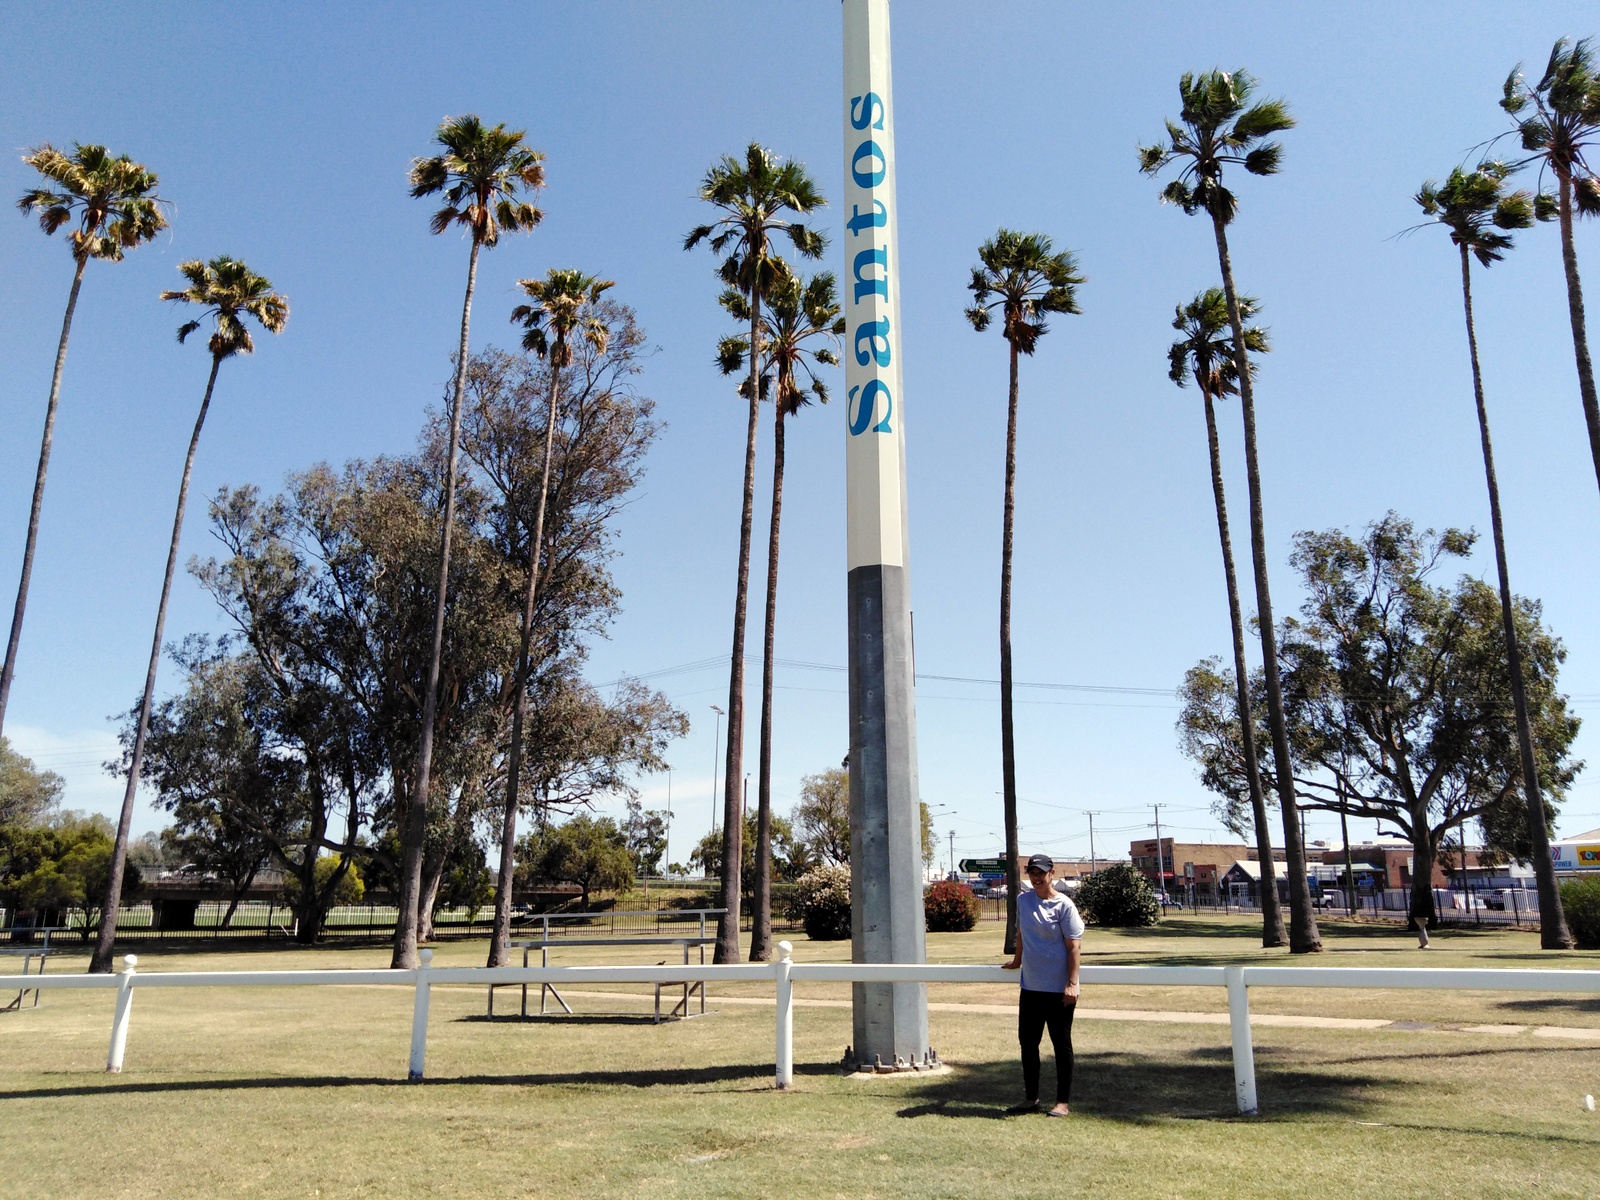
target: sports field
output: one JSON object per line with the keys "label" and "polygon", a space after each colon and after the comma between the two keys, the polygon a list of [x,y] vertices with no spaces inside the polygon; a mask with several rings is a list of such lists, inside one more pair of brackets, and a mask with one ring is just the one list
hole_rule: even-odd
{"label": "sports field", "polygon": [[[385,988],[147,990],[137,994],[123,1075],[103,1075],[112,993],[48,992],[41,1007],[0,1016],[0,1195],[41,1196],[391,1195],[716,1197],[781,1195],[866,1197],[1093,1196],[1590,1196],[1600,1189],[1600,1114],[1584,1111],[1583,1094],[1600,1094],[1600,999],[1478,993],[1252,991],[1254,1014],[1332,1019],[1328,1025],[1263,1023],[1255,1031],[1261,1117],[1235,1116],[1226,1025],[1211,1022],[1224,1010],[1221,990],[1093,987],[1084,992],[1072,1118],[1002,1117],[999,1110],[1019,1097],[1009,992],[975,984],[931,987],[933,1042],[951,1073],[852,1081],[833,1071],[851,1032],[843,987],[797,987],[795,1091],[772,1091],[773,1022],[770,985],[713,987],[708,1018],[655,1026],[639,1019],[649,998],[618,984],[602,994],[569,994],[578,1017],[547,1021],[485,1020],[482,991],[435,988],[426,1084],[403,1083],[412,992]],[[1330,926],[1320,965],[1600,967],[1600,953],[1543,954],[1529,933],[1443,933],[1425,954],[1397,930]],[[1248,920],[1193,917],[1143,932],[1090,932],[1085,959],[1093,964],[1263,962]],[[141,953],[141,970],[383,966],[384,947],[243,953]],[[997,930],[930,937],[930,958],[951,962],[995,961]],[[552,954],[552,964],[659,960],[654,949],[569,949]],[[796,960],[839,960],[848,947],[796,941]],[[481,943],[440,947],[438,965],[481,962]]]}

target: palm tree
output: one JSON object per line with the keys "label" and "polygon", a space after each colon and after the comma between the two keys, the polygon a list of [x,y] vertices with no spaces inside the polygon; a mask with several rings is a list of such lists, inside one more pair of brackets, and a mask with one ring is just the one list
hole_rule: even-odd
{"label": "palm tree", "polygon": [[[1600,215],[1600,181],[1586,161],[1585,151],[1600,134],[1600,75],[1589,38],[1570,45],[1564,37],[1555,43],[1545,72],[1537,85],[1528,87],[1518,66],[1506,80],[1501,106],[1516,119],[1523,147],[1549,167],[1556,177],[1560,235],[1571,325],[1581,397],[1596,476],[1600,483],[1600,407],[1587,340],[1583,300],[1573,233],[1574,216]],[[1531,106],[1531,115],[1520,116]]]}
{"label": "palm tree", "polygon": [[[1226,297],[1221,289],[1213,287],[1200,292],[1188,305],[1178,305],[1172,325],[1182,336],[1169,348],[1169,378],[1180,387],[1186,387],[1191,377],[1203,396],[1213,488],[1229,604],[1241,739],[1259,863],[1271,864],[1273,857],[1265,794],[1261,779],[1245,652],[1245,634],[1226,504],[1215,406],[1216,400],[1238,393],[1238,365],[1230,334]],[[1275,885],[1261,887],[1264,947],[1282,947],[1288,942]],[[1255,325],[1243,329],[1246,351],[1254,355],[1269,350],[1266,331]],[[1259,314],[1259,303],[1252,297],[1239,297],[1240,318],[1248,320]]]}
{"label": "palm tree", "polygon": [[545,279],[522,279],[518,284],[533,302],[516,307],[510,319],[525,325],[523,348],[545,359],[549,374],[548,411],[535,515],[529,534],[529,571],[525,591],[514,691],[513,719],[503,817],[500,862],[495,898],[495,917],[487,966],[507,966],[511,913],[515,838],[532,636],[558,410],[560,374],[573,362],[572,340],[582,338],[602,354],[609,342],[610,328],[593,310],[603,293],[615,285],[573,269],[550,269]]}
{"label": "palm tree", "polygon": [[75,144],[71,156],[46,143],[28,152],[21,161],[41,173],[48,185],[25,190],[17,205],[24,214],[37,214],[42,229],[48,236],[69,223],[77,224],[67,238],[75,266],[52,376],[25,544],[22,571],[0,681],[0,734],[3,728],[21,638],[61,384],[71,326],[86,266],[91,259],[119,262],[126,251],[154,238],[167,224],[159,198],[153,194],[158,182],[156,174],[125,156],[112,157],[104,146]]}
{"label": "palm tree", "polygon": [[1252,379],[1226,231],[1237,211],[1236,197],[1223,185],[1223,168],[1232,163],[1255,175],[1275,174],[1281,160],[1281,145],[1268,138],[1295,125],[1282,100],[1248,103],[1257,83],[1245,70],[1231,73],[1214,70],[1196,76],[1187,72],[1180,78],[1180,122],[1166,121],[1167,142],[1139,149],[1140,171],[1153,176],[1172,163],[1182,163],[1181,173],[1162,190],[1162,201],[1181,205],[1187,215],[1204,211],[1212,220],[1232,338],[1244,429],[1253,562],[1271,734],[1289,874],[1290,950],[1299,954],[1323,949],[1313,909],[1296,813],[1292,763],[1284,710],[1268,575]]}
{"label": "palm tree", "polygon": [[415,773],[404,816],[399,906],[391,960],[395,969],[417,966],[418,910],[444,630],[455,509],[461,405],[467,367],[471,309],[480,249],[496,245],[501,232],[530,232],[542,220],[542,212],[517,196],[522,189],[536,190],[544,185],[543,155],[524,145],[525,131],[508,131],[503,124],[488,127],[475,115],[445,119],[434,136],[443,153],[413,161],[409,178],[414,199],[443,193],[444,202],[430,220],[431,231],[439,235],[455,224],[470,230],[471,246],[451,402],[441,549],[433,632]]}
{"label": "palm tree", "polygon": [[223,255],[208,262],[189,260],[178,266],[189,285],[183,289],[162,291],[160,299],[203,306],[202,315],[181,325],[177,337],[181,344],[210,317],[214,325],[207,347],[211,355],[211,367],[184,463],[150,654],[106,889],[101,905],[101,918],[90,972],[110,972],[131,821],[152,706],[169,597],[175,571],[189,487],[196,451],[222,362],[237,354],[251,354],[255,346],[245,318],[252,319],[274,335],[282,331],[289,316],[288,298],[272,290],[271,282],[238,260]]}
{"label": "palm tree", "polygon": [[695,227],[685,238],[684,249],[691,249],[704,241],[723,258],[718,271],[723,282],[748,299],[750,342],[759,351],[750,355],[749,377],[744,389],[748,403],[745,467],[730,676],[724,805],[724,840],[719,905],[725,911],[719,919],[715,963],[735,963],[739,958],[740,867],[742,854],[741,784],[744,717],[744,647],[753,520],[755,462],[760,402],[760,317],[762,300],[786,268],[772,246],[774,235],[786,234],[798,253],[807,258],[820,258],[825,244],[824,236],[784,214],[803,216],[824,205],[824,198],[802,164],[779,160],[758,143],[748,145],[743,161],[726,155],[704,176],[698,195],[723,213],[715,221]]}
{"label": "palm tree", "polygon": [[[785,462],[785,421],[815,399],[827,403],[827,386],[815,370],[815,364],[838,366],[835,350],[845,329],[832,273],[819,273],[807,282],[787,271],[773,286],[760,331],[766,372],[762,377],[762,393],[774,399],[774,461],[767,569],[758,781],[753,928],[750,961],[771,960],[771,833],[772,827],[771,762],[773,683],[779,544]],[[746,337],[729,337],[720,344],[718,358],[724,375],[742,370],[750,347]],[[750,305],[740,291],[729,288],[720,300],[735,320],[748,320]]]}
{"label": "palm tree", "polygon": [[1002,315],[1002,334],[1009,344],[1009,380],[1001,555],[1000,604],[1000,660],[1002,765],[1007,881],[1007,910],[1006,953],[1014,950],[1017,925],[1016,904],[1020,888],[1016,776],[1013,722],[1011,634],[1011,592],[1015,494],[1019,354],[1032,355],[1047,329],[1044,319],[1046,313],[1078,314],[1076,287],[1086,280],[1078,274],[1075,256],[1069,251],[1055,252],[1050,238],[1041,234],[1025,234],[1003,228],[979,248],[980,266],[973,268],[969,285],[974,301],[965,314],[976,331],[985,331],[996,308]]}
{"label": "palm tree", "polygon": [[1566,923],[1549,850],[1549,835],[1533,740],[1507,564],[1500,500],[1478,354],[1471,291],[1471,260],[1474,256],[1485,269],[1501,258],[1514,242],[1506,231],[1531,227],[1536,218],[1548,219],[1554,206],[1553,198],[1506,190],[1505,182],[1516,168],[1504,163],[1488,161],[1471,170],[1456,167],[1442,186],[1428,180],[1414,198],[1430,221],[1445,228],[1459,251],[1467,337],[1490,508],[1506,649],[1534,868],[1540,901],[1541,946],[1546,949],[1571,949],[1575,944]]}

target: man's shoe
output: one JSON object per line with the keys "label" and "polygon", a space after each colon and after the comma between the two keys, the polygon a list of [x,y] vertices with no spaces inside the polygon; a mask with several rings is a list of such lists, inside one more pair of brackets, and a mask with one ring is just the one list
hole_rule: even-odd
{"label": "man's shoe", "polygon": [[1006,1115],[1019,1115],[1038,1112],[1039,1108],[1038,1101],[1030,1101],[1010,1106],[1004,1110]]}

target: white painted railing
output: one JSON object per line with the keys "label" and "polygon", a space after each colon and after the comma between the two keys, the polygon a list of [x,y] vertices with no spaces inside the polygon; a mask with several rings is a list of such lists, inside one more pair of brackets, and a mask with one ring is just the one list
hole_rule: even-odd
{"label": "white painted railing", "polygon": [[[796,982],[1017,983],[1017,974],[994,965],[795,963],[790,942],[780,942],[777,962],[726,965],[515,967],[431,967],[432,951],[421,950],[421,966],[412,970],[352,969],[282,971],[137,973],[137,957],[127,954],[123,971],[113,975],[0,976],[0,991],[18,987],[115,989],[117,994],[106,1070],[122,1070],[134,990],[155,987],[349,985],[411,986],[415,991],[408,1077],[415,1082],[424,1076],[430,994],[432,985],[488,985],[638,983],[770,981],[776,984],[775,1085],[786,1090],[793,1082],[793,986]],[[1286,967],[1238,965],[1199,967],[1085,965],[1080,971],[1083,985],[1226,987],[1228,996],[1237,1107],[1241,1114],[1254,1114],[1258,1109],[1248,997],[1249,986],[1334,988],[1523,991],[1600,994],[1600,970]]]}

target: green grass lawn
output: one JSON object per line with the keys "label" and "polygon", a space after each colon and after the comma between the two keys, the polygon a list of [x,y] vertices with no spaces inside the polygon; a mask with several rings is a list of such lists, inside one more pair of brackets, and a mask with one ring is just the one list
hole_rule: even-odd
{"label": "green grass lawn", "polygon": [[[717,1002],[718,995],[771,995],[769,985],[712,988],[710,1017],[660,1026],[599,1011],[641,1013],[649,998],[572,996],[578,1019],[487,1022],[481,990],[435,988],[426,1084],[403,1083],[412,997],[408,988],[149,990],[136,995],[124,1074],[103,1075],[112,993],[51,992],[40,1008],[0,1016],[0,1196],[392,1195],[721,1197],[778,1195],[867,1197],[1096,1196],[1318,1196],[1356,1191],[1386,1196],[1590,1196],[1600,1190],[1600,1115],[1582,1110],[1583,1093],[1600,1093],[1600,1046],[1435,1028],[1419,1030],[1256,1029],[1261,1118],[1236,1118],[1226,1028],[1102,1019],[1080,1021],[1073,1118],[1000,1118],[1020,1087],[1011,1017],[979,1010],[932,1013],[933,1043],[955,1069],[944,1075],[845,1080],[832,1070],[851,1034],[848,1008],[796,1009],[796,1090],[772,1091],[773,1009]],[[1600,1027],[1600,1002],[1569,997],[1256,989],[1255,1011],[1387,1017],[1438,1024],[1509,1023]],[[1543,955],[1529,934],[1446,934],[1425,954],[1397,931],[1330,926],[1320,965],[1600,966],[1600,954]],[[1090,963],[1286,961],[1257,948],[1249,921],[1188,917],[1144,932],[1090,932]],[[144,953],[143,970],[383,966],[387,950],[371,947],[299,951]],[[1220,1010],[1220,989],[1088,988],[1085,1008]],[[930,938],[931,959],[994,962],[999,932],[991,928]],[[551,962],[658,961],[654,948],[564,949]],[[930,988],[935,1002],[1007,1004],[1010,989],[952,985]],[[439,947],[439,965],[481,963],[482,942]],[[840,960],[847,946],[798,942],[798,960]],[[796,989],[801,998],[844,999],[848,990],[814,984]]]}

